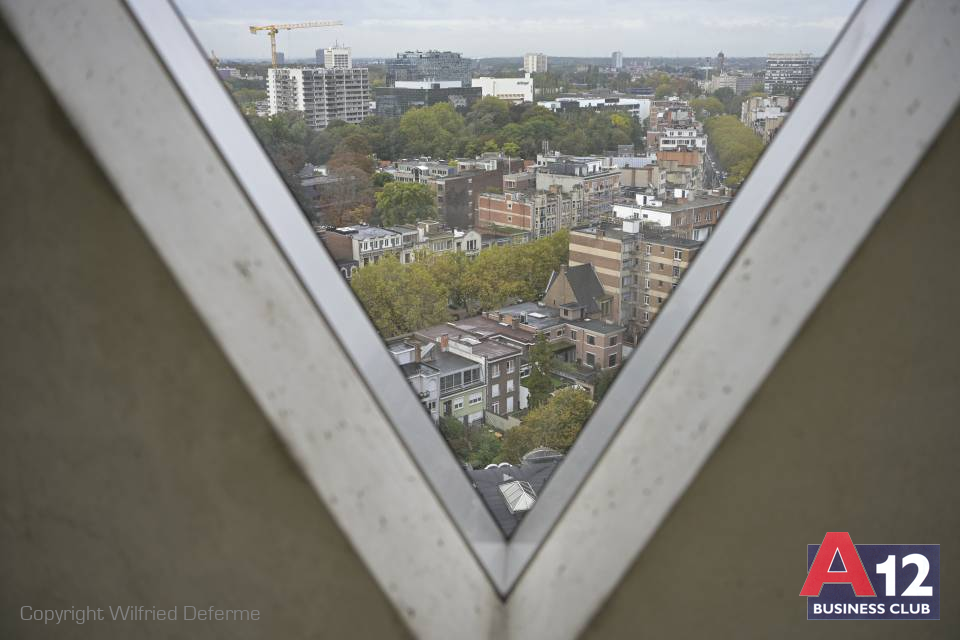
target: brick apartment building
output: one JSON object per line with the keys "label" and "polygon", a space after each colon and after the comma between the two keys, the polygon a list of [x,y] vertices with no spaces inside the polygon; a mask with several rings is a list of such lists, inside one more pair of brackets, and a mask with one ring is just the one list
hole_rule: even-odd
{"label": "brick apartment building", "polygon": [[573,226],[581,219],[583,203],[583,192],[578,190],[568,194],[557,191],[534,192],[530,191],[509,191],[501,194],[493,193],[484,193],[479,196],[477,226],[484,228],[503,228],[529,231],[533,240]]}
{"label": "brick apartment building", "polygon": [[620,193],[620,170],[616,168],[603,167],[601,159],[557,155],[547,156],[542,155],[537,157],[539,165],[536,172],[536,191],[553,191],[568,194],[580,192],[582,204],[579,223],[599,220],[611,212],[613,203]]}
{"label": "brick apartment building", "polygon": [[639,220],[626,220],[619,224],[605,223],[571,230],[569,261],[571,268],[578,265],[593,265],[605,293],[611,296],[611,317],[615,322],[625,325],[627,338],[636,342],[649,327],[695,257],[703,243],[676,236],[656,225],[643,226]]}

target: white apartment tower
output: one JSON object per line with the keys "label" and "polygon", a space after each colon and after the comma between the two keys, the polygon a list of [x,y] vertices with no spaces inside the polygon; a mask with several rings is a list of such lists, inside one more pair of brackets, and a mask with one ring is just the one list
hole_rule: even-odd
{"label": "white apartment tower", "polygon": [[524,73],[543,73],[548,71],[548,60],[546,55],[542,53],[527,53],[524,57]]}
{"label": "white apartment tower", "polygon": [[352,67],[352,60],[351,49],[348,47],[343,47],[336,45],[331,48],[325,48],[323,51],[323,63],[324,67],[329,69],[338,68],[343,68],[348,69]]}
{"label": "white apartment tower", "polygon": [[369,114],[370,92],[367,68],[330,68],[297,67],[293,68],[269,68],[267,92],[270,116],[293,110],[303,112],[307,125],[314,129],[323,129],[336,119],[351,123],[361,123]]}
{"label": "white apartment tower", "polygon": [[623,56],[622,51],[614,51],[611,55],[612,68],[619,70],[623,68]]}

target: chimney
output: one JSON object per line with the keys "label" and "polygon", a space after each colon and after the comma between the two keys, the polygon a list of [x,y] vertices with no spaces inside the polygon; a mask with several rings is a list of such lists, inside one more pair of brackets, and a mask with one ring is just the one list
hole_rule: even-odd
{"label": "chimney", "polygon": [[421,362],[422,355],[421,352],[421,344],[418,342],[414,342],[414,361],[418,363]]}
{"label": "chimney", "polygon": [[442,351],[447,352],[449,345],[449,337],[447,333],[440,335],[439,342]]}

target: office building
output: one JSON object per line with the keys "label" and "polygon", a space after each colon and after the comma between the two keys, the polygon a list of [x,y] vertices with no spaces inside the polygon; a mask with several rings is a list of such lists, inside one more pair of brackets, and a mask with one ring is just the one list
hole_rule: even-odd
{"label": "office building", "polygon": [[400,81],[421,81],[425,80],[440,81],[456,80],[466,84],[470,80],[472,61],[464,57],[458,52],[430,50],[432,51],[408,51],[396,54],[396,58],[385,60],[387,86],[391,86]]}
{"label": "office building", "polygon": [[352,68],[352,56],[350,47],[343,47],[336,45],[333,47],[316,50],[317,63],[329,69],[336,68]]}
{"label": "office building", "polygon": [[524,102],[533,102],[534,96],[534,84],[531,75],[527,74],[521,78],[505,78],[483,77],[472,79],[472,86],[481,88],[483,97],[492,96],[516,104]]}
{"label": "office building", "polygon": [[623,69],[623,55],[621,51],[614,51],[611,55],[611,65],[613,69],[618,70]]}
{"label": "office building", "polygon": [[430,106],[440,103],[449,103],[457,110],[464,113],[482,97],[482,89],[473,87],[464,87],[460,81],[399,81],[388,87],[378,87],[373,90],[376,115],[387,117],[400,117],[412,108]]}
{"label": "office building", "polygon": [[767,55],[764,80],[764,91],[768,94],[778,93],[794,97],[798,96],[812,79],[816,68],[817,61],[811,54],[801,53],[772,53]]}
{"label": "office building", "polygon": [[629,114],[640,122],[647,119],[650,114],[651,100],[647,98],[628,97],[615,95],[611,96],[607,95],[603,96],[578,95],[560,97],[554,100],[546,101],[538,101],[538,105],[556,112],[560,112],[570,109],[588,109],[596,111],[622,111]]}

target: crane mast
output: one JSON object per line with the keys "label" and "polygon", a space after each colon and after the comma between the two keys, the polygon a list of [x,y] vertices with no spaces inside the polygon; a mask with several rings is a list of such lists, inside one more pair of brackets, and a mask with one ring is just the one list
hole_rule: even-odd
{"label": "crane mast", "polygon": [[249,28],[251,34],[256,34],[264,30],[270,36],[272,65],[275,69],[277,65],[276,36],[279,31],[285,30],[337,26],[344,24],[340,21],[327,20],[325,21],[317,21],[298,23],[269,25],[251,26]]}

